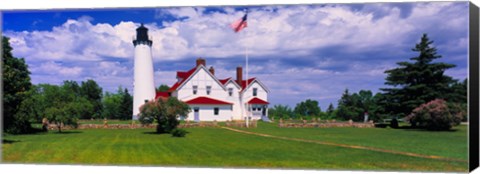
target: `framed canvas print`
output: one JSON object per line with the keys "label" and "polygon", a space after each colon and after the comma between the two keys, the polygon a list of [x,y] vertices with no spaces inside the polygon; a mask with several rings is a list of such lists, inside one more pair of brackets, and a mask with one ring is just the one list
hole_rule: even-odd
{"label": "framed canvas print", "polygon": [[468,173],[479,166],[479,86],[479,7],[468,1],[425,2],[316,2],[299,4],[285,3],[222,4],[208,5],[203,4],[87,7],[1,9],[2,53],[2,127],[1,162],[8,165],[22,164],[59,167],[114,166],[134,171],[149,168],[183,169],[187,172],[222,169],[242,173],[254,170],[280,172],[333,172],[337,171],[396,172],[441,172]]}

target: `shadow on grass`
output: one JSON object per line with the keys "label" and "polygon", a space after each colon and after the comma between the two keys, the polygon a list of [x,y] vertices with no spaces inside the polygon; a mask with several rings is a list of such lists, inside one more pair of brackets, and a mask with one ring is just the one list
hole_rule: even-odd
{"label": "shadow on grass", "polygon": [[150,131],[148,132],[143,132],[143,134],[149,134],[156,135],[167,134],[169,133],[158,133],[154,131]]}
{"label": "shadow on grass", "polygon": [[21,141],[18,140],[12,140],[2,139],[2,144],[11,144],[16,143]]}
{"label": "shadow on grass", "polygon": [[[431,130],[424,128],[420,127],[404,126],[400,126],[397,128],[393,128],[391,129],[396,129],[408,131],[415,131],[432,132],[455,132],[459,130],[458,128],[453,128],[449,130]],[[382,127],[378,126],[375,127],[378,128],[385,128],[387,127],[392,128],[389,126],[383,126],[382,124]]]}
{"label": "shadow on grass", "polygon": [[20,135],[28,135],[39,134],[43,134],[47,133],[47,132],[39,128],[31,128],[29,129],[27,130],[29,131],[19,134]]}
{"label": "shadow on grass", "polygon": [[402,129],[408,131],[416,131],[433,132],[455,132],[459,130],[460,129],[452,128],[448,130],[431,130],[424,128],[418,127],[404,126],[403,126],[396,129]]}
{"label": "shadow on grass", "polygon": [[65,131],[59,132],[57,131],[53,133],[58,134],[74,134],[83,133],[80,131]]}

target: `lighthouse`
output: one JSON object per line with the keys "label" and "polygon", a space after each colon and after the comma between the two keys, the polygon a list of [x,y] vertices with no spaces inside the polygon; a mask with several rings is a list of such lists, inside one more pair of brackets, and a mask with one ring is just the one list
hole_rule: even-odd
{"label": "lighthouse", "polygon": [[140,111],[140,106],[150,100],[154,100],[155,96],[154,73],[151,46],[152,48],[152,40],[148,36],[148,28],[142,25],[136,29],[136,38],[134,38],[133,43],[135,51],[134,60],[134,79],[133,86],[134,90],[133,105],[133,114],[132,119],[137,121]]}

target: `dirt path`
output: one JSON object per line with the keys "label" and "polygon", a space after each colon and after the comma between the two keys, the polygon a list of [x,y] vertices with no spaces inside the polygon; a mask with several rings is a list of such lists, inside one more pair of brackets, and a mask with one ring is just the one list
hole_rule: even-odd
{"label": "dirt path", "polygon": [[284,137],[266,134],[253,132],[246,131],[222,126],[221,128],[236,132],[253,135],[272,138],[286,140],[311,143],[325,145],[341,147],[347,148],[358,149],[374,151],[379,152],[395,154],[409,156],[423,158],[430,159],[434,159],[448,161],[453,161],[462,162],[469,163],[467,162],[469,161],[460,159],[443,157],[442,156],[426,155],[407,152],[397,151],[385,149],[371,147],[352,145],[335,143],[322,141],[304,139]]}

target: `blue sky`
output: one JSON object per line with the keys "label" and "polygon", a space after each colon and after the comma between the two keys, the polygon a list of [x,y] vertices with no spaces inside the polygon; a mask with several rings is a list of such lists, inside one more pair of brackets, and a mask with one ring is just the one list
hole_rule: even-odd
{"label": "blue sky", "polygon": [[270,90],[269,101],[273,104],[286,104],[294,107],[296,103],[308,99],[318,100],[323,111],[331,103],[336,104],[343,91],[347,88],[354,93],[362,89],[377,91],[384,86],[385,70],[396,67],[395,63],[416,56],[411,50],[418,41],[423,33],[427,33],[438,49],[438,53],[444,57],[438,60],[454,64],[455,68],[448,70],[447,74],[457,79],[467,78],[468,24],[468,2],[444,2],[420,3],[409,3],[328,4],[322,5],[251,6],[246,30],[236,34],[227,26],[243,16],[242,7],[230,7],[224,6],[210,7],[93,9],[83,10],[57,10],[3,11],[3,34],[10,37],[15,57],[25,57],[30,69],[33,84],[44,83],[59,84],[65,80],[80,80],[95,79],[105,91],[114,91],[120,86],[127,87],[132,92],[133,74],[133,45],[131,41],[137,27],[143,22],[149,29],[154,42],[152,52],[154,59],[155,83],[172,85],[175,80],[175,71],[193,68],[196,57],[204,57],[207,61],[207,66],[214,66],[218,78],[235,77],[235,67],[245,64],[244,54],[246,45],[249,51],[250,76],[258,77]]}

